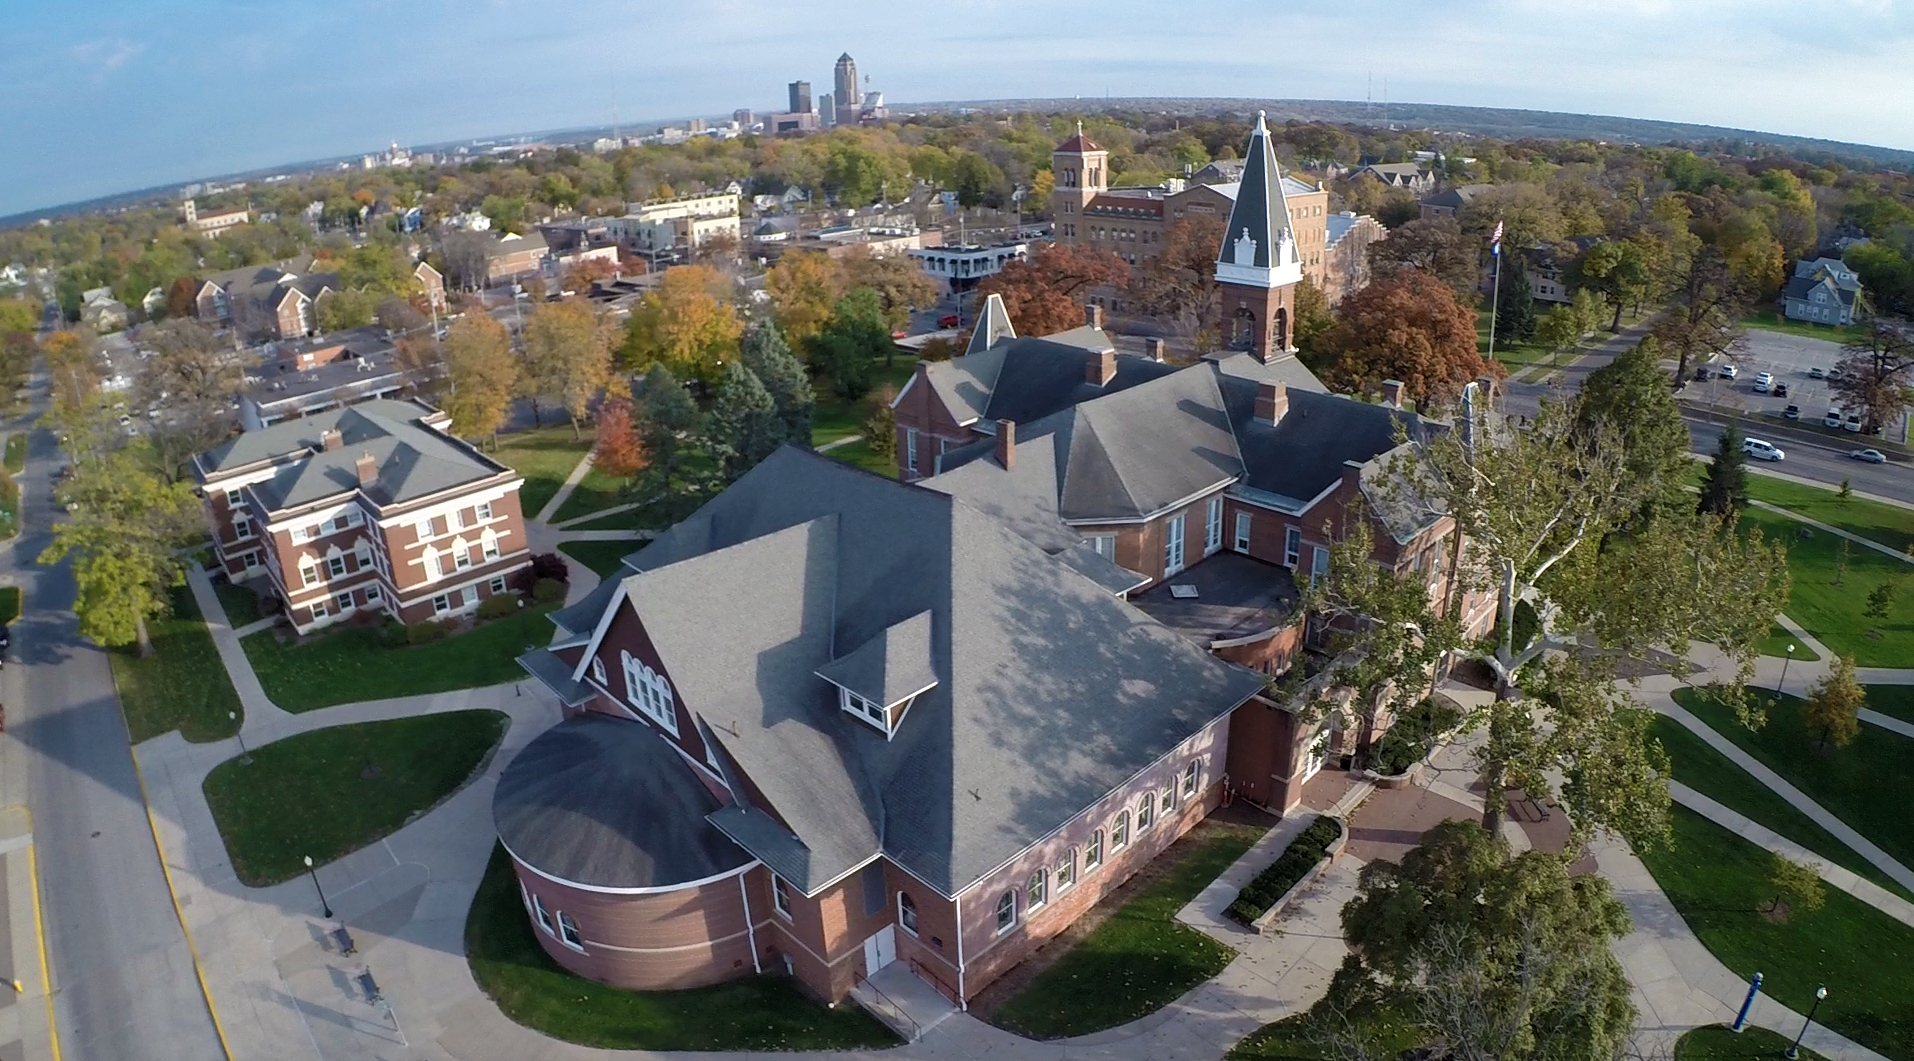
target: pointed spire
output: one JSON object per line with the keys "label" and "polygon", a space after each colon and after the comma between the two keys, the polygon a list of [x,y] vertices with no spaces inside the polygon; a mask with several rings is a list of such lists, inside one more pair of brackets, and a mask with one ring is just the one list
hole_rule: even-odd
{"label": "pointed spire", "polygon": [[1016,339],[1016,334],[1008,316],[1001,295],[992,292],[987,298],[965,351],[965,356],[985,351],[1005,341]]}
{"label": "pointed spire", "polygon": [[1275,158],[1264,113],[1259,110],[1245,155],[1245,164],[1217,260],[1217,279],[1267,288],[1273,288],[1300,281],[1300,268],[1280,168]]}

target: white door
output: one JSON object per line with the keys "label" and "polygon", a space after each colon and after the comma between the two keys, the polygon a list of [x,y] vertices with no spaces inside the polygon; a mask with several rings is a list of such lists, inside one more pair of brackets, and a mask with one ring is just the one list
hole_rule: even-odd
{"label": "white door", "polygon": [[873,975],[896,960],[895,926],[887,924],[864,942],[864,952],[867,976]]}

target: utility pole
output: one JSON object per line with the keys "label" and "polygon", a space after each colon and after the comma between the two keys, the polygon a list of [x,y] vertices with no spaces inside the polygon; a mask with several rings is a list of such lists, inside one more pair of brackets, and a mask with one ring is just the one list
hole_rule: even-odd
{"label": "utility pole", "polygon": [[1492,256],[1494,260],[1494,279],[1492,285],[1491,324],[1488,345],[1488,357],[1492,360],[1494,356],[1494,350],[1496,327],[1496,317],[1499,305],[1500,245],[1503,233],[1503,224],[1499,219],[1492,237]]}

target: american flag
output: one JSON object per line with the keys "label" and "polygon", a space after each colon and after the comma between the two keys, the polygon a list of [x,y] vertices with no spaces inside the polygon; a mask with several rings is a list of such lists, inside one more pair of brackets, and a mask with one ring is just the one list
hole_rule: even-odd
{"label": "american flag", "polygon": [[1491,242],[1493,255],[1499,256],[1499,249],[1503,234],[1503,223],[1498,221],[1492,234]]}

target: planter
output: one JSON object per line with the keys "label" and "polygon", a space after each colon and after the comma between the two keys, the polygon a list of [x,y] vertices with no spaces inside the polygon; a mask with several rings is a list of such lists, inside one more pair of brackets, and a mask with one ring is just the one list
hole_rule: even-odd
{"label": "planter", "polygon": [[1247,926],[1258,934],[1268,934],[1270,927],[1292,899],[1301,893],[1303,889],[1315,881],[1335,860],[1346,846],[1348,834],[1346,825],[1339,836],[1325,850],[1324,856],[1301,878],[1284,893],[1270,909]]}
{"label": "planter", "polygon": [[1381,775],[1372,770],[1361,771],[1361,777],[1379,789],[1398,789],[1413,783],[1420,778],[1428,761],[1426,757],[1402,773],[1391,775]]}
{"label": "planter", "polygon": [[[1311,881],[1344,847],[1348,830],[1338,818],[1321,814],[1289,842],[1281,854],[1246,884],[1226,911],[1227,916],[1254,931],[1262,932],[1301,886]],[[1324,836],[1332,828],[1335,835]]]}

